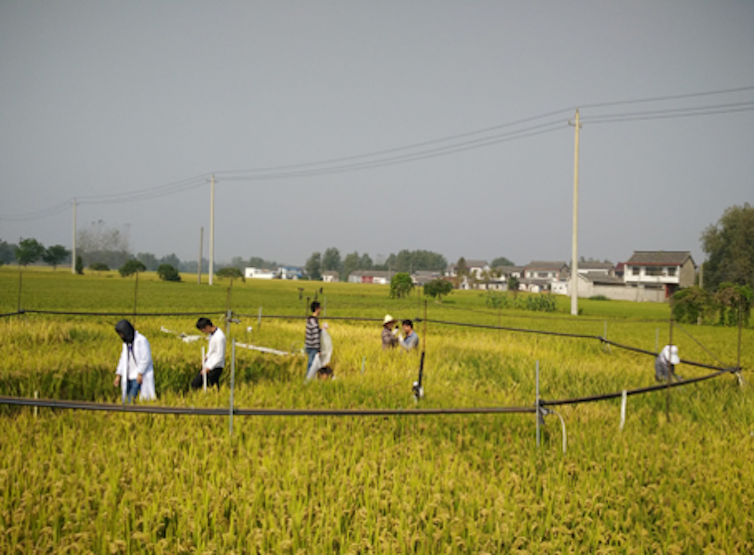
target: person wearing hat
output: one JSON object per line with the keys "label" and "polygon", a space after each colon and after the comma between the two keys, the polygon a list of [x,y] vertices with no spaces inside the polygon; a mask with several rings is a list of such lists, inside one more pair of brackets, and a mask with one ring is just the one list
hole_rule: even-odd
{"label": "person wearing hat", "polygon": [[129,403],[138,396],[140,400],[153,400],[156,396],[155,391],[154,370],[149,341],[135,329],[129,321],[124,319],[118,322],[115,327],[116,332],[123,342],[122,352],[117,366],[114,387],[121,387],[123,403],[127,398]]}
{"label": "person wearing hat", "polygon": [[674,367],[680,363],[680,359],[678,353],[678,347],[675,345],[666,345],[655,359],[655,374],[657,382],[667,382],[669,375],[672,381],[682,381],[681,377],[675,374]]}
{"label": "person wearing hat", "polygon": [[395,348],[399,343],[399,339],[397,336],[398,330],[396,325],[397,321],[390,315],[387,313],[383,321],[383,325],[381,337],[383,350],[387,350]]}

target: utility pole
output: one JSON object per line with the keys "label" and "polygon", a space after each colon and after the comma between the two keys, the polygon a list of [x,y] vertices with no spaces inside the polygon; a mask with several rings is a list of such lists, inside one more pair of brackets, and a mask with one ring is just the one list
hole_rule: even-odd
{"label": "utility pole", "polygon": [[74,197],[73,204],[72,231],[72,251],[71,268],[72,274],[76,275],[76,239],[77,217],[77,203]]}
{"label": "utility pole", "polygon": [[577,246],[578,242],[578,180],[579,158],[579,131],[580,127],[579,118],[579,112],[577,108],[574,123],[569,121],[569,125],[575,126],[575,144],[574,167],[574,185],[573,208],[572,254],[571,277],[571,315],[578,316],[578,250]]}
{"label": "utility pole", "polygon": [[200,237],[199,254],[198,261],[197,280],[197,284],[201,284],[202,265],[203,233],[203,225],[200,229]]}
{"label": "utility pole", "polygon": [[214,208],[215,186],[215,178],[213,173],[211,179],[211,191],[210,214],[210,225],[209,248],[209,285],[213,285],[214,263]]}

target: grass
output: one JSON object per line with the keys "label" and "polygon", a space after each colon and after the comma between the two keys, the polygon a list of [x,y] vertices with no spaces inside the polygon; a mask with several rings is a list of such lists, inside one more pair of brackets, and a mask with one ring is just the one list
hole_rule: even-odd
{"label": "grass", "polygon": [[[672,390],[668,420],[665,392],[629,397],[625,429],[619,432],[620,400],[559,407],[568,429],[568,453],[562,455],[560,425],[556,416],[547,416],[541,448],[536,448],[534,415],[409,416],[350,418],[326,417],[236,417],[230,438],[227,418],[82,412],[0,407],[4,432],[0,440],[0,552],[189,553],[498,553],[502,552],[675,553],[748,553],[754,549],[752,392],[725,377]],[[431,323],[416,328],[426,343],[426,407],[533,406],[535,364],[540,364],[542,397],[551,399],[607,392],[653,384],[652,357],[616,348],[605,351],[599,341]],[[236,407],[301,408],[411,408],[410,387],[418,368],[418,356],[380,350],[380,323],[339,320],[339,316],[381,319],[387,311],[397,317],[424,315],[419,299],[388,300],[386,287],[343,284],[316,284],[318,298],[326,297],[338,380],[303,385],[304,359],[237,349]],[[29,314],[0,319],[4,357],[0,372],[0,394],[116,402],[112,378],[120,347],[112,327],[119,316],[58,316]],[[650,350],[668,340],[667,306],[581,300],[582,317],[568,317],[569,300],[563,299],[554,315],[488,310],[479,292],[454,292],[444,304],[428,303],[428,319],[602,336],[607,321],[609,339]],[[302,316],[315,283],[248,282],[233,284],[232,306],[243,322],[231,327],[231,338],[285,350],[302,346],[303,320],[291,318],[257,320],[260,305],[264,315]],[[186,386],[198,368],[200,343],[183,343],[160,327],[193,334],[195,316],[136,318],[136,325],[151,341],[161,406],[229,406],[227,381],[219,393],[189,393]],[[26,309],[133,311],[134,279],[31,270],[24,273],[22,304]],[[225,311],[228,282],[199,286],[187,275],[180,284],[162,283],[148,275],[140,276],[138,306],[144,312]],[[709,326],[685,326],[672,332],[683,358],[713,364],[736,364],[738,330]],[[16,311],[18,275],[14,268],[0,268],[0,313]],[[748,369],[754,361],[752,329],[744,329],[741,360]],[[681,365],[677,371],[687,377],[706,374],[707,370]]]}

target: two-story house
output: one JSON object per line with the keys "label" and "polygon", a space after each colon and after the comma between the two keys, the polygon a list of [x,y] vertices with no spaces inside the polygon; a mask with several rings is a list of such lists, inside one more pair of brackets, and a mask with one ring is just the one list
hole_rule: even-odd
{"label": "two-story house", "polygon": [[694,284],[696,270],[696,266],[689,251],[635,251],[631,258],[625,262],[624,271],[624,280],[627,286],[637,288],[636,300],[642,300],[663,301],[668,298],[680,287],[687,287]]}

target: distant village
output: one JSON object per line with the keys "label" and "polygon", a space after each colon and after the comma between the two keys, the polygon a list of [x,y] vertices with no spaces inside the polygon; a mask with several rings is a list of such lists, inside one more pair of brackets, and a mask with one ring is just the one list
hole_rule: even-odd
{"label": "distant village", "polygon": [[[679,288],[694,285],[697,268],[689,251],[635,251],[628,260],[617,264],[594,262],[578,262],[577,267],[577,293],[579,297],[603,297],[608,299],[653,302],[664,302]],[[484,260],[465,260],[466,270],[459,275],[459,264],[450,265],[442,272],[417,271],[410,274],[414,285],[420,286],[437,279],[451,280],[457,289],[505,291],[512,290],[534,293],[548,292],[561,295],[571,295],[571,268],[567,263],[560,261],[533,261],[524,266],[498,266],[493,268]],[[322,281],[389,285],[396,272],[381,270],[357,270],[344,277],[333,271],[322,272]],[[302,268],[286,266],[274,270],[249,267],[245,268],[245,278],[250,279],[301,279],[305,276]]]}

